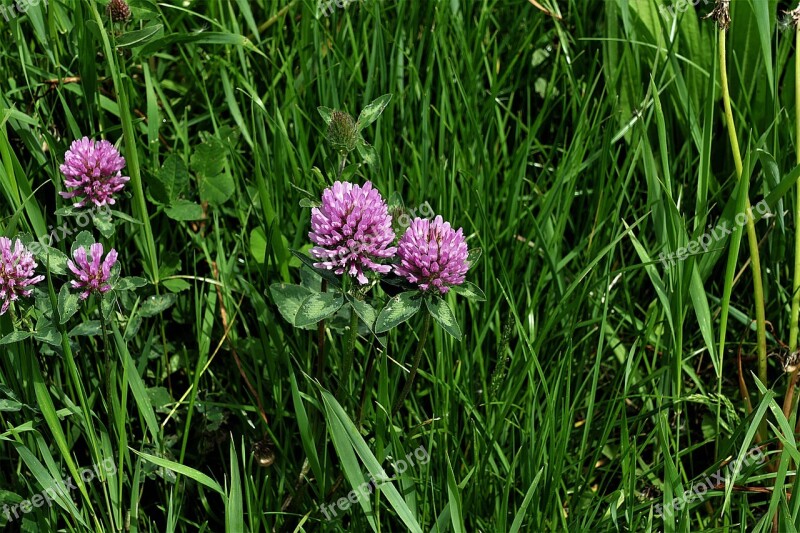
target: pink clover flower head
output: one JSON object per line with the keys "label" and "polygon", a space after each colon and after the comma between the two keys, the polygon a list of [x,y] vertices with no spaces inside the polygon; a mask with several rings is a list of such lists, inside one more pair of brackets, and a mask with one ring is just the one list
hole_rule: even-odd
{"label": "pink clover flower head", "polygon": [[366,271],[389,273],[392,265],[380,264],[379,260],[392,258],[398,249],[391,245],[396,237],[392,227],[392,218],[389,214],[386,202],[368,180],[363,186],[337,181],[330,187],[324,190],[322,196],[322,206],[312,209],[310,239],[316,246],[311,249],[311,254],[322,261],[315,263],[316,267],[332,270],[337,274],[346,274],[357,279],[361,285],[367,284]]}
{"label": "pink clover flower head", "polygon": [[106,293],[112,288],[108,283],[111,273],[111,269],[117,260],[118,254],[115,249],[111,249],[103,261],[103,244],[95,243],[91,245],[88,258],[86,250],[83,246],[76,248],[73,253],[74,263],[71,259],[67,261],[67,266],[77,278],[71,281],[72,288],[84,290],[80,295],[81,300],[85,300],[93,292]]}
{"label": "pink clover flower head", "polygon": [[81,197],[74,207],[83,207],[90,201],[97,206],[111,205],[115,204],[114,194],[122,190],[130,178],[122,175],[121,171],[125,164],[125,160],[114,146],[106,140],[93,141],[86,136],[81,139],[73,141],[69,150],[65,153],[64,162],[59,168],[65,177],[64,185],[71,190],[59,193],[62,197],[67,198]]}
{"label": "pink clover flower head", "polygon": [[21,240],[17,239],[13,242],[7,237],[0,237],[0,304],[0,315],[4,314],[8,309],[11,303],[18,300],[20,296],[29,297],[33,291],[33,285],[43,280],[44,276],[35,276],[34,271],[37,265],[32,254],[23,244]]}
{"label": "pink clover flower head", "polygon": [[433,221],[416,217],[398,242],[398,255],[400,262],[395,268],[395,273],[407,279],[410,283],[415,284],[423,291],[437,290],[443,295],[449,291],[450,286],[459,285],[465,281],[465,275],[469,267],[467,246],[462,229],[454,230],[448,222],[444,222],[441,216],[436,216]]}

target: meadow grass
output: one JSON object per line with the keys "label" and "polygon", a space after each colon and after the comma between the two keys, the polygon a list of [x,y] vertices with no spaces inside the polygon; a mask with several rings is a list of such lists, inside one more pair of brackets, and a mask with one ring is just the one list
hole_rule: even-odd
{"label": "meadow grass", "polygon": [[[0,235],[35,240],[57,233],[36,270],[48,278],[0,320],[0,525],[11,531],[795,531],[799,525],[795,395],[782,405],[794,382],[792,311],[798,176],[796,35],[784,12],[797,6],[773,0],[733,0],[725,53],[731,113],[726,117],[720,71],[720,40],[709,2],[544,0],[360,1],[322,11],[315,0],[158,3],[132,0],[132,20],[112,25],[101,3],[45,0],[0,20]],[[447,295],[464,339],[456,340],[435,324],[419,353],[424,317],[420,314],[379,340],[362,322],[349,366],[348,313],[299,329],[285,320],[271,287],[300,283],[319,288],[320,280],[292,251],[309,252],[310,204],[338,175],[353,182],[371,181],[386,197],[401,198],[408,211],[429,208],[463,230],[470,248],[483,252],[466,277],[485,292],[486,302]],[[114,142],[126,159],[127,186],[109,217],[84,224],[69,208],[59,167],[71,142],[84,136]],[[73,299],[62,293],[65,255],[90,236],[119,251],[121,276],[110,298]],[[356,151],[344,162],[328,142],[320,106],[357,114],[372,101],[392,95],[380,117],[361,132],[377,157],[369,163]],[[754,292],[751,243],[759,253],[763,290]],[[754,242],[735,217],[752,204]],[[408,397],[402,393],[416,352],[422,356]],[[740,169],[731,147],[731,132],[740,145]],[[764,301],[764,321],[756,321],[759,297]],[[58,492],[65,478],[75,487]]]}

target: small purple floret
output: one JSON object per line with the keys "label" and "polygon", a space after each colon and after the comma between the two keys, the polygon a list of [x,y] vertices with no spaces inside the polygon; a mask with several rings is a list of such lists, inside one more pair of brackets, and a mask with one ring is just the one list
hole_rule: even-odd
{"label": "small purple floret", "polygon": [[20,296],[29,297],[33,291],[32,285],[36,284],[44,279],[43,275],[34,276],[34,270],[37,265],[31,252],[27,250],[19,239],[15,240],[12,249],[12,241],[5,237],[0,237],[0,304],[0,315],[4,314],[12,302],[18,300]]}
{"label": "small purple floret", "polygon": [[122,190],[130,178],[122,175],[121,171],[125,164],[125,160],[114,146],[107,141],[103,140],[95,142],[87,137],[73,141],[69,149],[65,154],[64,163],[59,167],[65,178],[64,184],[70,191],[60,193],[62,197],[67,198],[81,197],[74,207],[83,207],[90,201],[97,206],[111,205],[115,204],[114,194]]}
{"label": "small purple floret", "polygon": [[77,247],[73,254],[74,261],[68,260],[67,265],[77,278],[71,281],[72,288],[83,289],[80,298],[85,300],[93,292],[106,293],[112,288],[108,283],[111,269],[116,262],[118,257],[117,251],[112,248],[108,253],[105,259],[101,261],[103,253],[103,245],[99,243],[91,244],[88,260],[86,251],[84,247]]}
{"label": "small purple floret", "polygon": [[448,222],[444,222],[441,216],[436,216],[433,221],[416,217],[398,242],[400,263],[395,266],[395,273],[405,278],[410,282],[417,285],[422,291],[437,290],[442,294],[448,293],[450,286],[459,285],[465,281],[465,275],[469,267],[467,245],[461,228],[453,230]]}
{"label": "small purple floret", "polygon": [[322,196],[322,206],[312,209],[310,239],[316,246],[310,250],[314,257],[321,260],[315,266],[354,277],[363,285],[369,283],[364,271],[387,273],[391,270],[391,265],[380,264],[378,260],[392,258],[398,249],[390,246],[394,240],[395,236],[392,226],[392,220],[385,201],[369,181],[362,186],[337,181],[330,187],[324,190]]}

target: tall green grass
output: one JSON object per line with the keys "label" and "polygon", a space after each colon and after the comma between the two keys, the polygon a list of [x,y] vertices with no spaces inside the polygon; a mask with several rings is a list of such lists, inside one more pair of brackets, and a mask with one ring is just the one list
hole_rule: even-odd
{"label": "tall green grass", "polygon": [[[764,197],[774,215],[755,221],[763,274],[768,353],[787,355],[779,343],[790,339],[797,169],[794,31],[780,24],[787,2],[734,0],[727,43],[728,78],[746,188],[737,184],[721,97],[716,29],[703,2],[672,18],[660,0],[604,1],[528,0],[424,2],[363,0],[319,18],[313,1],[161,3],[137,0],[128,25],[111,26],[99,2],[48,2],[0,24],[0,71],[7,76],[0,94],[0,234],[40,236],[75,219],[65,215],[59,166],[70,141],[85,134],[119,143],[131,180],[107,243],[119,249],[123,276],[141,277],[143,286],[120,292],[103,339],[100,300],[90,300],[57,331],[36,329],[37,316],[19,308],[17,329],[37,333],[17,341],[11,314],[0,317],[0,522],[9,530],[70,531],[612,531],[795,530],[798,524],[796,417],[781,410],[788,380],[778,355],[767,357],[767,381],[757,380],[755,301],[741,230],[713,243],[707,252],[664,266],[658,255],[677,251]],[[484,253],[467,278],[485,291],[487,302],[450,299],[465,338],[460,343],[433,328],[413,389],[395,417],[390,416],[411,364],[422,316],[382,346],[363,328],[356,340],[353,371],[342,374],[344,322],[331,319],[324,333],[327,366],[317,381],[317,329],[297,330],[282,318],[268,289],[273,283],[319,283],[289,251],[307,249],[310,213],[300,200],[318,197],[339,169],[317,106],[357,111],[387,92],[392,103],[363,134],[379,156],[375,167],[353,160],[344,173],[354,181],[371,180],[386,196],[399,195],[410,209],[428,202]],[[768,465],[752,464],[667,519],[654,512],[753,448],[760,424],[766,425]],[[2,511],[109,457],[118,471],[8,523]],[[371,477],[380,481],[374,492],[328,520],[319,506],[335,503]],[[42,312],[66,278],[54,270],[31,305]],[[430,458],[400,473],[390,466],[422,446]],[[339,402],[331,395],[346,377],[355,396]],[[739,358],[751,408],[740,393]],[[53,245],[69,254],[71,238]]]}

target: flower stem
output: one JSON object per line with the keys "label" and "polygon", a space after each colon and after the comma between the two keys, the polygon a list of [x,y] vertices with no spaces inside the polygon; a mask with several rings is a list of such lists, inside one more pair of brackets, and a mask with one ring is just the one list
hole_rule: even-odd
{"label": "flower stem", "polygon": [[420,363],[426,341],[431,327],[432,321],[431,314],[426,312],[417,348],[412,361],[412,366],[409,375],[392,411],[392,417],[398,412],[404,401],[411,389]]}
{"label": "flower stem", "polygon": [[347,158],[346,154],[342,156],[340,156],[340,160],[338,169],[337,174],[337,180],[340,179],[343,172],[346,166]]}
{"label": "flower stem", "polygon": [[349,392],[349,387],[345,386],[349,383],[349,376],[351,372],[353,364],[355,347],[355,342],[358,330],[358,316],[354,308],[351,307],[351,312],[349,332],[345,349],[340,380],[336,397],[341,403],[342,399],[341,394],[346,388]]}
{"label": "flower stem", "polygon": [[[753,280],[753,287],[755,303],[757,332],[758,377],[761,382],[766,385],[767,381],[766,323],[763,290],[763,285],[757,236],[755,230],[755,224],[752,216],[747,216],[746,230],[747,234]],[[718,31],[721,81],[726,122],[738,180],[741,184],[743,175],[743,165],[732,112],[726,65],[726,31],[720,27]],[[766,422],[762,421],[760,431],[762,439],[766,439]],[[746,212],[751,212],[749,197],[746,201]]]}
{"label": "flower stem", "polygon": [[100,316],[101,326],[103,336],[105,360],[106,401],[109,403],[109,412],[111,408],[111,383],[110,360],[110,355],[112,348],[108,340],[106,320],[101,308]]}

